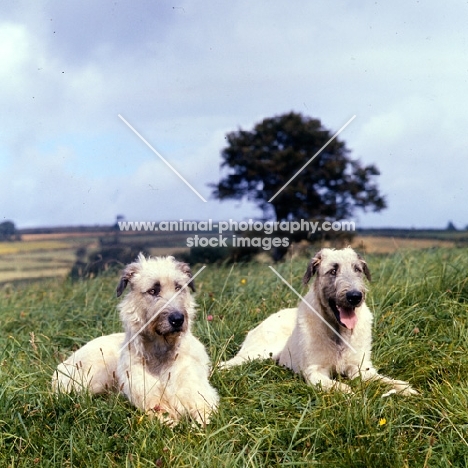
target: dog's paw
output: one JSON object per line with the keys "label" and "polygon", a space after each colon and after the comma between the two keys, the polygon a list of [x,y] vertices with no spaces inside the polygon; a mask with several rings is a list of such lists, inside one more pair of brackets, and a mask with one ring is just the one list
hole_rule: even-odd
{"label": "dog's paw", "polygon": [[227,361],[223,361],[218,363],[216,367],[223,370],[232,368],[233,367],[241,365],[246,361],[245,359],[235,356],[235,357]]}
{"label": "dog's paw", "polygon": [[346,384],[339,382],[338,382],[333,386],[333,390],[337,390],[343,393],[350,395],[354,393],[350,386]]}
{"label": "dog's paw", "polygon": [[213,401],[211,405],[203,403],[191,408],[187,408],[188,414],[192,420],[200,426],[204,427],[210,423],[210,418],[212,413],[216,410],[217,406],[217,401]]}
{"label": "dog's paw", "polygon": [[419,395],[419,392],[411,387],[407,382],[406,385],[397,385],[393,388],[387,392],[382,395],[382,399],[390,396],[394,394],[402,395],[404,396]]}
{"label": "dog's paw", "polygon": [[157,419],[163,424],[169,427],[174,428],[179,422],[179,420],[172,417],[158,405],[157,405],[152,408],[145,411],[147,412],[145,413],[150,420]]}
{"label": "dog's paw", "polygon": [[319,387],[321,387],[322,391],[332,391],[330,392],[337,391],[346,394],[350,395],[354,393],[350,386],[344,383],[339,382],[331,380],[327,382],[322,381],[318,383]]}
{"label": "dog's paw", "polygon": [[202,417],[198,415],[197,415],[192,419],[195,421],[192,426],[196,424],[195,423],[200,426],[205,427],[210,424],[210,419],[209,415],[206,415]]}
{"label": "dog's paw", "polygon": [[397,392],[399,394],[405,396],[415,395],[419,395],[419,391],[418,393],[417,390],[413,389],[409,383],[409,382],[397,380],[396,382],[395,380],[393,387]]}
{"label": "dog's paw", "polygon": [[419,395],[419,392],[413,388],[409,385],[397,393],[406,396],[415,395]]}
{"label": "dog's paw", "polygon": [[392,395],[392,394],[396,394],[398,392],[394,389],[392,389],[387,392],[383,394],[382,394],[381,398],[386,398]]}

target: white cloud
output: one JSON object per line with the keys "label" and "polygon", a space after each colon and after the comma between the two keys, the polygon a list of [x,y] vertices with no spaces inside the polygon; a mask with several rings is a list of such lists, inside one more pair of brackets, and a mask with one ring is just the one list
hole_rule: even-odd
{"label": "white cloud", "polygon": [[29,57],[29,44],[28,35],[25,26],[8,23],[2,23],[0,26],[0,58],[2,65],[0,72],[0,79],[3,86],[16,85],[10,78],[15,74],[16,74],[27,61]]}

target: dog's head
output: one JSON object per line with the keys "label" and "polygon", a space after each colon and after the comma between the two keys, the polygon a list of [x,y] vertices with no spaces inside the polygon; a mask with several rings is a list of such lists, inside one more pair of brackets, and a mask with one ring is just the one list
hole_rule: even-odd
{"label": "dog's head", "polygon": [[367,264],[361,256],[349,247],[341,250],[337,250],[325,248],[317,252],[311,260],[308,265],[305,273],[303,277],[303,284],[307,285],[312,277],[317,273],[319,273],[319,268],[322,263],[322,261],[327,254],[327,252],[341,252],[346,253],[349,257],[355,256],[355,259],[350,260],[357,266],[357,272],[361,267],[361,270],[369,281],[371,281],[371,274]]}
{"label": "dog's head", "polygon": [[145,258],[141,253],[137,261],[128,265],[123,272],[117,288],[117,297],[121,296],[126,287],[130,285],[130,291],[120,305],[122,319],[126,328],[131,328],[133,333],[142,328],[141,332],[143,336],[155,334],[161,336],[166,336],[183,332],[187,330],[190,324],[191,317],[195,311],[189,289],[195,290],[190,268],[186,263],[180,262],[171,256],[163,257]]}
{"label": "dog's head", "polygon": [[189,265],[185,263],[177,261],[172,256],[164,257],[155,257],[146,259],[143,254],[140,253],[136,262],[127,265],[123,271],[118,285],[116,291],[117,297],[120,297],[128,284],[132,285],[135,275],[141,274],[144,269],[148,269],[148,265],[157,268],[164,262],[165,263],[169,262],[170,266],[169,268],[171,271],[172,267],[177,268],[182,274],[186,276],[184,284],[190,288],[195,293],[195,285]]}
{"label": "dog's head", "polygon": [[363,279],[364,276],[370,281],[371,275],[367,264],[360,255],[349,247],[341,250],[323,249],[316,253],[309,263],[303,278],[304,286],[308,283],[313,275],[317,275],[318,278],[314,284],[315,292],[324,307],[336,320],[340,325],[349,329],[353,329],[357,323],[356,308],[360,307],[364,301],[366,289]]}

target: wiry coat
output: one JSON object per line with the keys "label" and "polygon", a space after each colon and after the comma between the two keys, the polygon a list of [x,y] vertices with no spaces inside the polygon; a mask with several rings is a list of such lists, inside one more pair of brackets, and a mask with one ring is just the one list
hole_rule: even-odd
{"label": "wiry coat", "polygon": [[332,379],[337,373],[352,379],[360,375],[363,380],[378,379],[392,387],[394,391],[404,394],[417,394],[407,382],[392,379],[378,374],[371,361],[372,329],[372,314],[365,302],[366,287],[363,278],[370,275],[367,265],[350,247],[342,250],[323,249],[313,257],[304,276],[304,284],[308,283],[313,274],[317,276],[312,286],[297,308],[279,311],[268,318],[249,333],[240,350],[235,357],[220,366],[229,367],[240,364],[250,359],[265,358],[271,357],[283,365],[304,376],[306,382],[312,385],[320,384],[323,389],[337,388],[345,392],[351,392],[350,386]]}
{"label": "wiry coat", "polygon": [[66,393],[88,391],[93,394],[98,394],[117,390],[118,386],[116,373],[119,356],[119,351],[124,342],[124,333],[115,333],[113,334],[99,337],[94,339],[73,353],[63,362],[58,365],[52,379],[52,387],[55,392],[62,392]]}
{"label": "wiry coat", "polygon": [[110,390],[121,390],[134,405],[165,422],[175,424],[186,414],[200,423],[208,424],[211,412],[217,409],[219,398],[217,392],[209,383],[210,361],[203,344],[191,333],[191,325],[195,315],[195,303],[188,289],[194,287],[190,270],[187,264],[178,262],[172,257],[148,258],[140,254],[138,261],[127,266],[122,275],[117,290],[118,297],[129,284],[131,289],[119,305],[120,315],[126,332],[99,337],[93,340],[78,350],[56,368],[52,382],[54,390],[66,392],[87,390],[91,393],[100,393]]}
{"label": "wiry coat", "polygon": [[152,413],[164,421],[177,422],[181,416],[188,414],[200,423],[207,423],[211,412],[217,408],[219,398],[215,389],[208,382],[210,361],[204,347],[192,334],[191,326],[195,313],[195,304],[186,286],[190,279],[190,271],[187,265],[175,262],[172,257],[155,259],[149,261],[140,256],[139,262],[128,266],[125,270],[118,290],[122,292],[128,282],[132,289],[119,306],[121,318],[125,328],[125,342],[120,355],[117,372],[121,390],[135,406]]}

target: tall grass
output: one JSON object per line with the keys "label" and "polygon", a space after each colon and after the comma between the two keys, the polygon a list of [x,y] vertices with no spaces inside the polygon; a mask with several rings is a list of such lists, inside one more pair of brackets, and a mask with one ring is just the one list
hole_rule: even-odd
{"label": "tall grass", "polygon": [[[325,466],[334,467],[427,467],[466,466],[468,461],[468,364],[467,360],[468,250],[444,249],[367,257],[374,278],[367,301],[374,311],[374,364],[385,374],[410,381],[420,392],[420,396],[380,398],[385,388],[378,383],[351,382],[355,394],[327,393],[305,385],[300,377],[272,362],[252,362],[228,371],[213,370],[211,379],[221,396],[220,408],[207,428],[194,427],[186,420],[173,430],[149,420],[119,395],[52,395],[50,388],[50,377],[57,363],[73,350],[96,336],[120,330],[115,294],[117,276],[106,276],[86,282],[46,281],[34,285],[3,288],[0,295],[0,467],[42,467],[147,467],[154,466],[203,467]],[[231,267],[208,267],[197,278],[198,319],[194,330],[206,346],[214,362],[231,357],[238,349],[247,331],[278,308],[296,306],[297,298],[265,265],[251,264]],[[307,260],[298,259],[275,266],[299,291],[304,291],[300,284]]]}

